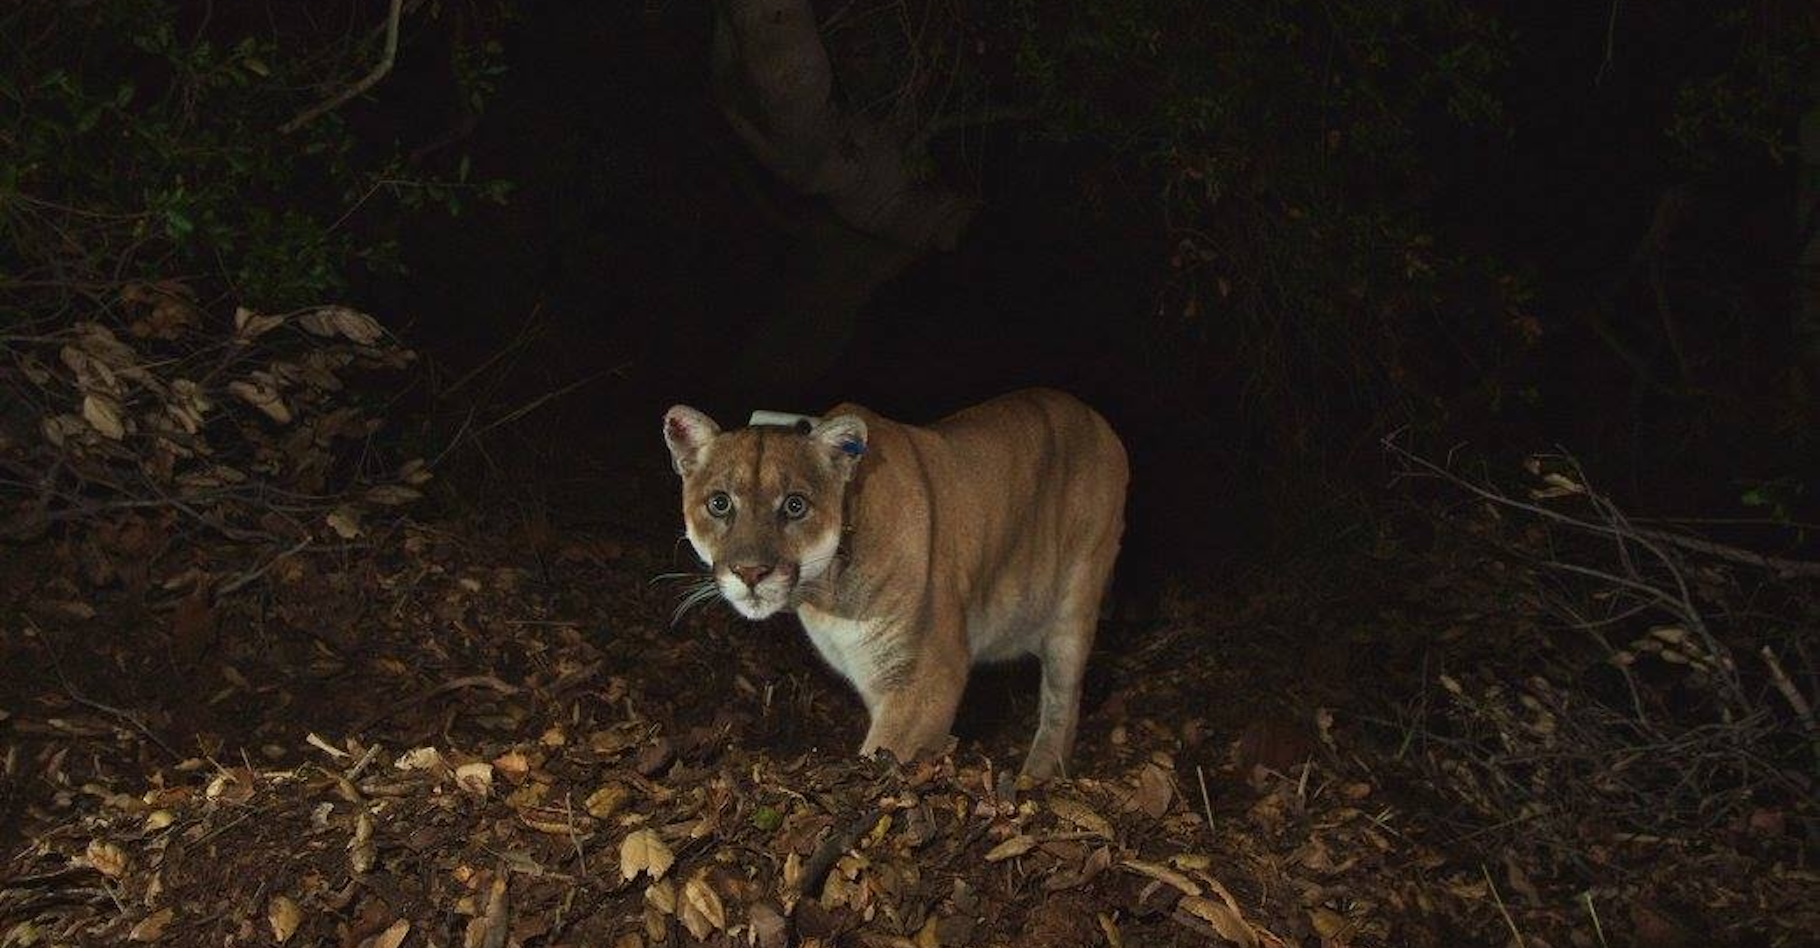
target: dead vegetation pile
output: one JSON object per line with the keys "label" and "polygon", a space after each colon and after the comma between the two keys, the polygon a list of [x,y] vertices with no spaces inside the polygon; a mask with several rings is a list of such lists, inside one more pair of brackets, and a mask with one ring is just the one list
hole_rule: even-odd
{"label": "dead vegetation pile", "polygon": [[317,533],[342,542],[362,536],[370,521],[391,518],[394,508],[414,500],[429,473],[421,459],[394,459],[375,447],[387,399],[415,358],[370,316],[345,307],[325,306],[275,315],[238,308],[230,318],[204,310],[187,284],[176,281],[125,284],[115,295],[37,324],[19,322],[0,330],[0,505],[0,537],[18,541],[48,534],[103,545],[132,545],[149,532],[199,533],[241,542],[308,544]]}
{"label": "dead vegetation pile", "polygon": [[1479,605],[1455,617],[1422,654],[1421,686],[1392,701],[1395,750],[1385,768],[1422,784],[1436,804],[1427,821],[1449,837],[1502,855],[1507,889],[1579,900],[1596,935],[1617,927],[1599,912],[1619,908],[1619,926],[1640,944],[1800,944],[1813,936],[1820,850],[1820,736],[1811,702],[1820,684],[1816,631],[1820,629],[1820,564],[1766,555],[1703,538],[1673,524],[1638,524],[1596,489],[1571,457],[1535,457],[1526,464],[1531,483],[1521,493],[1464,478],[1391,445],[1406,477],[1439,480],[1451,498],[1437,520],[1458,567],[1446,574],[1448,600]]}

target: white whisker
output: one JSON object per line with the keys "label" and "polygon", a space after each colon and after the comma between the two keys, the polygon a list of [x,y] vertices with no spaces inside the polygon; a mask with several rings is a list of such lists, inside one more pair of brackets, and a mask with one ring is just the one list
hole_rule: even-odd
{"label": "white whisker", "polygon": [[672,615],[671,623],[673,627],[678,624],[686,613],[702,603],[719,596],[719,586],[710,574],[698,579],[696,584],[684,588],[682,595]]}

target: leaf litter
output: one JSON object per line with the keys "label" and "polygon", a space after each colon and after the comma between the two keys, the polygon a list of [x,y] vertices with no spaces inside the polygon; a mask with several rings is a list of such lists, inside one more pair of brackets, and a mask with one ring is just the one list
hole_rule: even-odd
{"label": "leaf litter", "polygon": [[[1766,804],[1750,843],[1685,853],[1712,871],[1694,882],[1635,870],[1577,890],[1439,834],[1420,816],[1421,788],[1397,787],[1354,720],[1257,713],[1290,684],[1259,672],[1279,645],[1260,640],[1188,661],[1181,655],[1292,601],[1186,599],[1158,618],[1155,631],[1101,664],[1106,682],[1089,707],[1075,778],[1030,786],[1011,778],[1031,711],[934,759],[902,764],[853,758],[864,713],[783,622],[756,627],[708,613],[671,628],[671,593],[647,582],[663,565],[624,537],[578,536],[536,569],[486,530],[411,524],[382,544],[336,558],[298,557],[269,572],[255,594],[204,603],[210,632],[143,631],[143,599],[58,578],[73,561],[52,550],[5,566],[3,709],[7,862],[0,870],[0,944],[321,944],[347,946],[736,945],[988,946],[993,945],[1595,945],[1621,934],[1639,944],[1728,943],[1727,932],[1755,931],[1758,944],[1799,944],[1820,888],[1801,848],[1783,843],[1803,816]],[[229,551],[201,546],[181,563],[194,582],[237,572]],[[1674,841],[1610,842],[1600,857],[1617,866],[1627,846],[1677,852]]]}

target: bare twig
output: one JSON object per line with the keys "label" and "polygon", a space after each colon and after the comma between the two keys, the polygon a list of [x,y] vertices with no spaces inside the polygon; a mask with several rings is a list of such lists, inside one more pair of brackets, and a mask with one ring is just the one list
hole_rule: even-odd
{"label": "bare twig", "polygon": [[1608,948],[1608,943],[1606,939],[1601,921],[1594,903],[1591,890],[1582,892],[1582,901],[1593,926],[1595,935],[1601,948]]}
{"label": "bare twig", "polygon": [[1481,867],[1482,875],[1487,884],[1496,906],[1511,933],[1514,944],[1520,948],[1525,945],[1526,941],[1499,893],[1497,887],[1492,879],[1486,866],[1482,862]]}
{"label": "bare twig", "polygon": [[31,626],[33,633],[51,659],[53,670],[68,696],[76,703],[110,715],[126,723],[166,753],[174,760],[181,761],[184,757],[129,711],[88,698],[78,690],[64,672],[60,656],[35,626]]}
{"label": "bare twig", "polygon": [[1197,779],[1206,819],[1208,832],[1213,833],[1214,823],[1214,817],[1206,782],[1203,768],[1197,764],[1196,769]]}
{"label": "bare twig", "polygon": [[1523,501],[1465,479],[1430,460],[1416,455],[1396,443],[1393,434],[1380,440],[1388,453],[1425,474],[1448,481],[1487,501],[1533,514],[1539,517],[1591,532],[1620,537],[1626,533],[1739,563],[1766,569],[1786,577],[1820,578],[1820,563],[1769,556],[1749,550],[1679,533],[1629,525],[1622,531],[1610,525],[1596,523],[1536,504]]}
{"label": "bare twig", "polygon": [[216,590],[215,599],[217,601],[260,579],[280,562],[305,550],[313,541],[313,537],[307,536],[290,548],[277,554],[258,567],[221,584]]}
{"label": "bare twig", "polygon": [[470,437],[476,438],[501,425],[511,423],[543,406],[543,405],[603,376],[622,372],[626,365],[622,364],[611,369],[590,374],[542,395],[475,430]]}

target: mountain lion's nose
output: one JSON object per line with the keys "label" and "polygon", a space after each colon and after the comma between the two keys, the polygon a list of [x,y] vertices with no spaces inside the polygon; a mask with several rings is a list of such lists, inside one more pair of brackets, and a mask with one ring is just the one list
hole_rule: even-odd
{"label": "mountain lion's nose", "polygon": [[772,567],[764,565],[741,565],[731,567],[731,571],[739,577],[748,587],[753,589],[767,576],[773,571]]}

